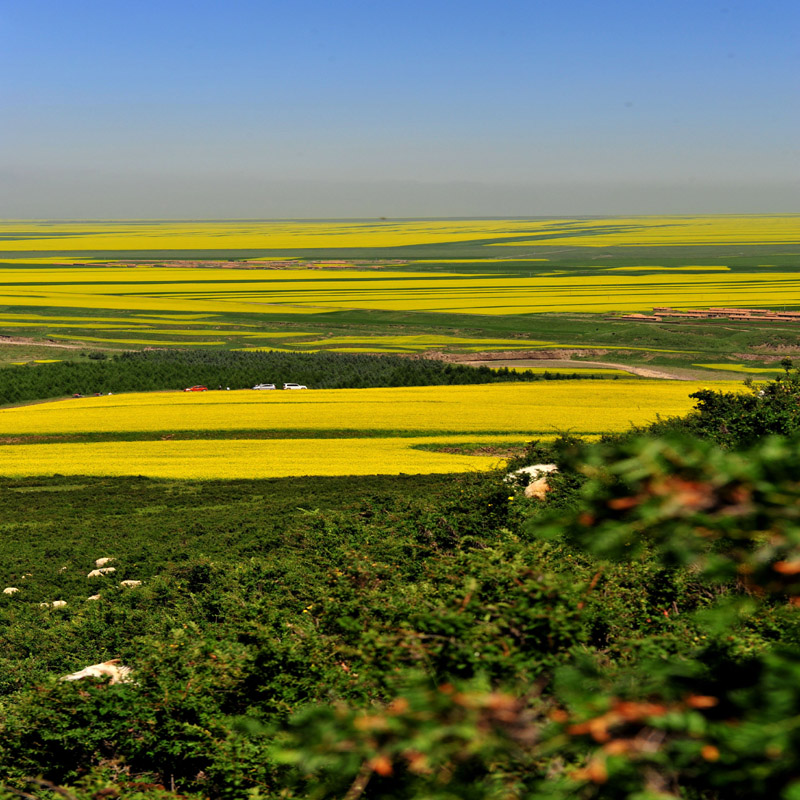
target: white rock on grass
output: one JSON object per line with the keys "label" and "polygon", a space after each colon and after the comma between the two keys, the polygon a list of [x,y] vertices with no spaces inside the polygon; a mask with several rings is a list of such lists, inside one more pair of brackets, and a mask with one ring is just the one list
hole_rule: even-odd
{"label": "white rock on grass", "polygon": [[96,601],[100,599],[100,594],[94,594],[96,595],[89,596],[86,600],[92,601]]}
{"label": "white rock on grass", "polygon": [[525,497],[543,500],[551,489],[546,476],[558,472],[558,468],[556,464],[537,464],[521,468],[507,474],[505,478],[506,482],[521,480],[526,475],[530,481],[524,490]]}
{"label": "white rock on grass", "polygon": [[5,595],[12,595],[18,593],[20,590],[16,587],[6,587],[8,588],[4,588],[2,593]]}
{"label": "white rock on grass", "polygon": [[124,580],[120,582],[120,586],[130,588],[139,587],[142,583],[142,581],[136,580],[132,580]]}
{"label": "white rock on grass", "polygon": [[115,558],[111,557],[103,557],[95,560],[95,566],[98,568],[103,567],[110,562],[116,560]]}
{"label": "white rock on grass", "polygon": [[527,485],[524,490],[524,497],[540,500],[544,500],[547,494],[552,488],[549,483],[547,477],[540,477]]}
{"label": "white rock on grass", "polygon": [[99,577],[116,572],[116,568],[112,567],[103,567],[91,571],[87,574],[87,578]]}
{"label": "white rock on grass", "polygon": [[530,465],[511,472],[506,475],[506,480],[512,480],[517,477],[524,475],[528,475],[532,478],[536,478],[548,473],[558,472],[558,468],[556,464],[536,464],[534,465]]}
{"label": "white rock on grass", "polygon": [[91,665],[79,671],[61,677],[60,680],[65,681],[72,681],[87,678],[95,678],[110,677],[109,685],[130,682],[131,667],[119,664],[119,659],[114,659],[109,661]]}
{"label": "white rock on grass", "polygon": [[39,607],[46,608],[52,607],[55,608],[61,608],[67,606],[67,602],[63,600],[56,600],[51,602],[43,602],[39,604]]}

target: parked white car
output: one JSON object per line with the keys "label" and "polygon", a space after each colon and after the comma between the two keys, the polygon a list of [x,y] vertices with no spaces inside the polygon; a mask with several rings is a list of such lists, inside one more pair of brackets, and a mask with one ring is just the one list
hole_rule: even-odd
{"label": "parked white car", "polygon": [[266,383],[258,384],[252,387],[255,390],[276,390],[276,384]]}
{"label": "parked white car", "polygon": [[283,389],[285,390],[290,389],[288,390],[295,389],[307,389],[307,386],[296,383],[283,383]]}

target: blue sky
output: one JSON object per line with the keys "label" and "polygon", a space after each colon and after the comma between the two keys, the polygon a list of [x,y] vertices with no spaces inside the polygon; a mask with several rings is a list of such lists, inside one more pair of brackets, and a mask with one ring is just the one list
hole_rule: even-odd
{"label": "blue sky", "polygon": [[104,0],[6,0],[0,7],[0,215],[8,217],[193,217],[411,216],[800,211],[800,5],[795,0],[584,2],[404,0],[278,0],[211,2]]}

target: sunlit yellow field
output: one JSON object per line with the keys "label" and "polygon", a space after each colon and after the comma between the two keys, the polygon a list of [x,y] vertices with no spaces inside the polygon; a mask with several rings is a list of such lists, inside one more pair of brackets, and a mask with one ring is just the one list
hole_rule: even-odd
{"label": "sunlit yellow field", "polygon": [[93,251],[270,249],[285,251],[326,248],[373,248],[497,239],[497,244],[524,244],[581,246],[699,244],[779,244],[800,242],[798,215],[725,215],[721,216],[681,216],[596,219],[500,220],[410,220],[388,221],[371,220],[309,221],[210,221],[184,222],[160,221],[36,221],[8,220],[0,222],[0,258],[5,253],[55,252],[88,254]]}
{"label": "sunlit yellow field", "polygon": [[369,221],[344,220],[323,222],[305,221],[210,221],[182,222],[160,221],[59,222],[39,221],[3,221],[0,225],[0,242],[12,235],[18,237],[3,243],[0,256],[5,252],[72,252],[130,250],[205,250],[256,249],[285,250],[329,248],[368,248],[453,242],[524,235],[539,228],[535,222],[516,220],[477,221],[473,220]]}
{"label": "sunlit yellow field", "polygon": [[549,245],[567,244],[574,246],[648,246],[728,244],[752,245],[761,244],[792,244],[800,242],[800,214],[779,215],[733,215],[645,217],[572,220],[567,231],[563,229],[563,223],[553,222],[549,230],[546,225],[537,231],[537,237],[526,244]]}
{"label": "sunlit yellow field", "polygon": [[342,271],[332,275],[318,271],[293,270],[259,273],[218,269],[184,269],[76,267],[19,270],[0,268],[0,305],[69,309],[95,309],[171,313],[182,312],[199,316],[224,312],[313,314],[352,309],[424,311],[494,315],[565,312],[649,311],[654,305],[669,305],[679,308],[718,306],[800,306],[800,273],[786,272],[735,273],[717,272],[694,274],[678,271],[644,275],[630,274],[501,276]]}
{"label": "sunlit yellow field", "polygon": [[[168,346],[177,344],[174,340],[162,340],[108,337],[103,337],[81,336],[79,341],[94,342],[102,342],[114,344],[124,344],[150,346]],[[209,347],[224,345],[225,341],[184,341],[180,343],[182,347],[188,346]],[[50,339],[71,340],[75,337],[65,335],[55,334],[51,334]]]}
{"label": "sunlit yellow field", "polygon": [[41,325],[46,322],[50,326],[56,326],[63,322],[72,324],[73,327],[81,327],[77,323],[88,323],[92,327],[114,327],[149,326],[155,324],[165,325],[196,324],[207,324],[215,327],[237,325],[241,327],[248,327],[246,323],[235,323],[219,320],[212,315],[193,315],[177,316],[173,319],[160,316],[149,316],[145,317],[133,315],[129,316],[108,317],[96,316],[73,316],[51,315],[12,312],[10,313],[0,313],[0,326],[5,327]]}
{"label": "sunlit yellow field", "polygon": [[[582,433],[617,431],[655,419],[656,414],[669,415],[684,413],[693,407],[688,395],[702,386],[695,382],[620,380],[587,384],[576,382],[507,383],[484,385],[260,392],[250,390],[199,393],[161,392],[69,399],[0,410],[0,434],[98,433],[239,430],[337,430],[436,433],[480,432],[503,434],[570,430]],[[714,383],[719,390],[732,389],[740,383]]]}
{"label": "sunlit yellow field", "polygon": [[[0,446],[0,473],[9,476],[62,474],[67,475],[143,475],[162,478],[207,479],[265,478],[310,475],[356,475],[409,473],[424,474],[487,470],[500,465],[498,457],[461,455],[414,449],[415,445],[461,441],[456,437],[406,437],[357,439],[259,439],[108,442],[72,444],[47,444]],[[497,444],[509,442],[508,437],[496,437]]]}
{"label": "sunlit yellow field", "polygon": [[[559,382],[432,387],[256,392],[250,390],[200,393],[163,392],[71,399],[0,410],[0,435],[90,435],[152,434],[154,441],[88,441],[81,443],[0,445],[0,474],[82,474],[105,475],[141,474],[157,477],[229,478],[414,472],[421,473],[487,469],[497,465],[497,458],[416,450],[417,445],[477,442],[503,444],[569,431],[580,435],[618,431],[654,420],[658,416],[685,414],[693,405],[688,395],[702,385],[690,382],[668,381],[656,382],[619,380],[591,384]],[[161,440],[164,434],[183,431],[207,432],[207,440]],[[295,438],[247,439],[247,431],[290,431]],[[242,439],[214,439],[214,431],[241,431]],[[742,384],[730,382],[715,387],[732,391]],[[334,430],[342,438],[323,438]]]}

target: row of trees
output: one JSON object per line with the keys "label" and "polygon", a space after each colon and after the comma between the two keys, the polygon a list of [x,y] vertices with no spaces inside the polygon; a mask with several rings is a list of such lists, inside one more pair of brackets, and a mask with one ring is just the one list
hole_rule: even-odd
{"label": "row of trees", "polygon": [[0,404],[5,404],[75,394],[181,389],[195,384],[236,389],[247,388],[259,383],[299,382],[314,388],[356,388],[488,383],[504,381],[533,381],[547,379],[579,378],[577,375],[539,374],[444,363],[436,360],[385,355],[309,353],[210,351],[172,351],[126,352],[109,358],[11,367],[0,370]]}

